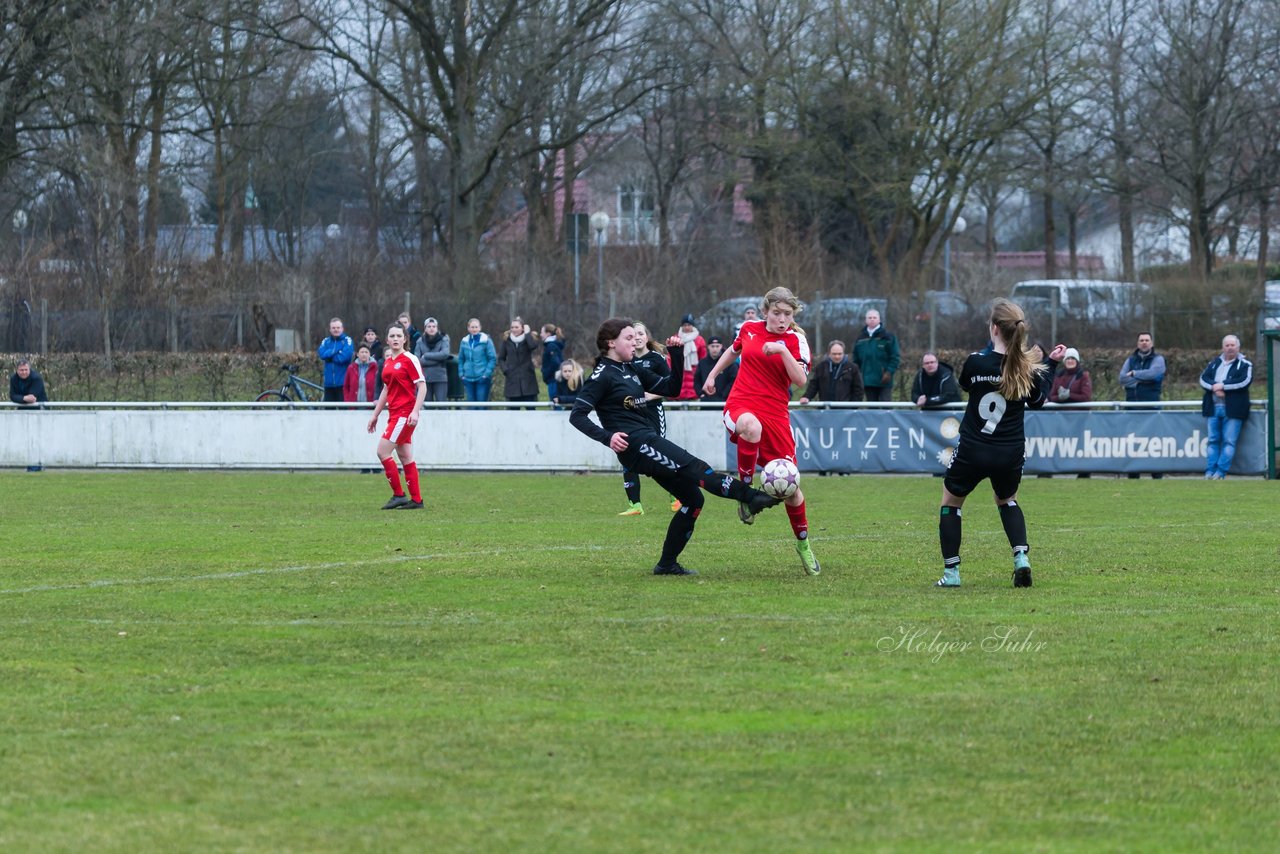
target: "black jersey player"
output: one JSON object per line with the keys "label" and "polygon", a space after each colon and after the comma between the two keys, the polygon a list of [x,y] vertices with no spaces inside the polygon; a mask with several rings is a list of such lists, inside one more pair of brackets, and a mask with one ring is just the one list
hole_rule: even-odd
{"label": "black jersey player", "polygon": [[970,394],[961,425],[959,443],[951,457],[944,481],[938,534],[945,567],[937,587],[960,587],[961,508],[965,499],[983,479],[989,479],[1005,532],[1013,552],[1013,586],[1028,587],[1032,584],[1024,515],[1016,500],[1025,457],[1024,415],[1027,407],[1038,408],[1046,401],[1053,370],[1065,351],[1065,345],[1057,345],[1044,363],[1037,360],[1027,346],[1027,322],[1020,306],[1004,299],[994,302],[989,321],[990,346],[968,357],[960,374],[959,386]]}
{"label": "black jersey player", "polygon": [[[651,339],[647,327],[639,321],[632,321],[635,332],[635,348],[632,361],[642,365],[658,376],[665,377],[671,374],[663,345]],[[623,467],[623,485],[629,506],[617,515],[623,516],[640,516],[644,514],[643,506],[641,502],[641,488],[638,472]],[[661,398],[650,395],[649,404],[646,410],[660,436],[666,436],[666,420]],[[679,510],[679,499],[673,501],[671,510]]]}
{"label": "black jersey player", "polygon": [[[691,575],[696,573],[681,566],[677,559],[689,540],[704,502],[701,490],[734,501],[745,502],[754,515],[781,502],[739,481],[734,475],[716,473],[711,466],[660,435],[647,410],[646,392],[667,396],[678,393],[683,376],[681,348],[672,349],[672,370],[667,377],[660,377],[634,361],[635,331],[629,319],[612,318],[603,323],[596,337],[600,354],[590,378],[582,385],[570,417],[571,424],[587,436],[610,447],[626,469],[649,476],[682,504],[668,526],[660,558],[653,571],[655,575]],[[600,427],[590,420],[589,415],[594,408],[600,421]]]}

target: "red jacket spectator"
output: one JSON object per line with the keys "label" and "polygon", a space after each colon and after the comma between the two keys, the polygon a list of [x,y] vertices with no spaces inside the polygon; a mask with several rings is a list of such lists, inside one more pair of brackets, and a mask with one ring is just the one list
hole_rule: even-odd
{"label": "red jacket spectator", "polygon": [[[358,359],[349,365],[345,377],[343,389],[345,402],[360,402],[360,371],[362,364]],[[380,364],[370,359],[364,372],[364,402],[376,402],[380,389]]]}

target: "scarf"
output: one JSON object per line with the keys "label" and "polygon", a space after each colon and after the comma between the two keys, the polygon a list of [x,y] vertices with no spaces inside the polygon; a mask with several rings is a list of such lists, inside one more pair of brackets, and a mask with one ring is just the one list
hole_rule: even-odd
{"label": "scarf", "polygon": [[523,333],[517,336],[513,335],[509,336],[509,340],[517,344],[523,343],[526,337]]}
{"label": "scarf", "polygon": [[695,370],[699,359],[696,342],[699,333],[696,327],[689,332],[679,331],[679,337],[683,343],[684,369],[687,373]]}
{"label": "scarf", "polygon": [[442,340],[444,333],[439,331],[434,335],[423,334],[420,339],[425,342],[428,347],[434,347]]}

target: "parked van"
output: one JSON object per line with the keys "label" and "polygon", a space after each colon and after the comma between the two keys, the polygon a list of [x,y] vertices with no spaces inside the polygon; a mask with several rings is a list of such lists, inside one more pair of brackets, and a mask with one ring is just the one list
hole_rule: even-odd
{"label": "parked van", "polygon": [[1084,279],[1029,280],[1015,284],[1010,297],[1030,315],[1046,319],[1055,306],[1055,297],[1059,317],[1105,326],[1117,326],[1145,316],[1149,288],[1140,284],[1112,281]]}

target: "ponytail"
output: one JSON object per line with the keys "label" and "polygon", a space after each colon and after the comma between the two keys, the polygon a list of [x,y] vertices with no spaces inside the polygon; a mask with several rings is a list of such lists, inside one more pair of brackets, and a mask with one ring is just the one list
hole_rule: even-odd
{"label": "ponytail", "polygon": [[1037,380],[1047,369],[1045,364],[1036,360],[1028,347],[1028,326],[1023,310],[1017,304],[1005,299],[998,299],[993,303],[990,320],[991,324],[997,326],[1007,349],[1002,360],[1001,377],[998,387],[1001,395],[1007,400],[1020,400],[1030,397]]}

